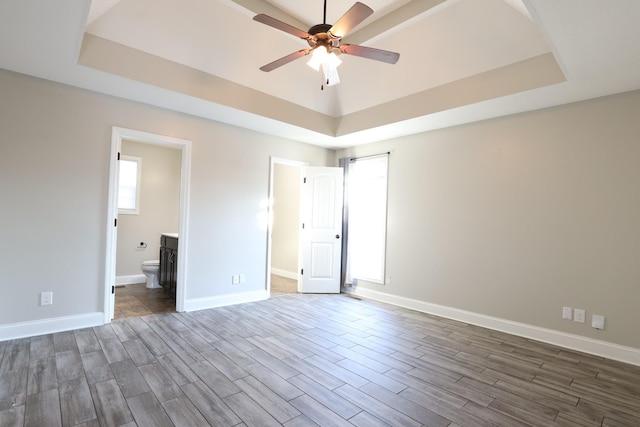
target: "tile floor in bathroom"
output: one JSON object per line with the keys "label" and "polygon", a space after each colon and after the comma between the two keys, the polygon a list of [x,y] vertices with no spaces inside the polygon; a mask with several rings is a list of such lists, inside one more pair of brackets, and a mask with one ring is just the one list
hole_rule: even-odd
{"label": "tile floor in bathroom", "polygon": [[165,294],[163,288],[155,289],[147,289],[145,283],[116,286],[115,301],[114,319],[119,319],[175,311],[176,306],[175,297],[171,296]]}

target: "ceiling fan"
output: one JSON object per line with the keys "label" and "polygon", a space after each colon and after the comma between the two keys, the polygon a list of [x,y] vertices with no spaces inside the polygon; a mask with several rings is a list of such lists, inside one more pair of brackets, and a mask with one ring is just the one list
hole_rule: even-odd
{"label": "ceiling fan", "polygon": [[350,31],[373,13],[371,8],[360,2],[356,2],[334,25],[326,24],[326,0],[325,1],[323,23],[312,26],[308,31],[304,31],[264,14],[254,16],[254,20],[308,41],[309,48],[305,48],[285,56],[261,67],[260,70],[268,72],[311,53],[312,57],[308,65],[317,70],[322,66],[326,85],[330,86],[339,83],[337,72],[337,67],[342,61],[335,56],[334,49],[342,53],[394,64],[398,61],[400,54],[394,52],[362,46],[349,44],[341,44],[342,38]]}

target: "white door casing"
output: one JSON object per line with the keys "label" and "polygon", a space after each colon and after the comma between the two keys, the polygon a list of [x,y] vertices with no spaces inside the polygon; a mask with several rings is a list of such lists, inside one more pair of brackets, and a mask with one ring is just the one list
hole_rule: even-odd
{"label": "white door casing", "polygon": [[113,126],[112,132],[107,221],[105,269],[104,323],[108,323],[114,318],[115,298],[114,290],[115,284],[116,256],[117,242],[117,225],[118,211],[117,207],[119,164],[118,157],[123,139],[180,149],[182,153],[180,192],[179,213],[179,232],[178,251],[180,255],[178,259],[178,271],[176,297],[176,311],[181,312],[185,310],[187,281],[186,276],[186,265],[188,241],[189,196],[191,159],[191,141],[182,139]]}
{"label": "white door casing", "polygon": [[301,201],[300,214],[301,227],[300,238],[300,259],[301,265],[300,272],[299,291],[305,293],[340,293],[341,252],[342,242],[343,178],[343,169],[327,167],[304,167],[302,172],[303,180],[300,196]]}

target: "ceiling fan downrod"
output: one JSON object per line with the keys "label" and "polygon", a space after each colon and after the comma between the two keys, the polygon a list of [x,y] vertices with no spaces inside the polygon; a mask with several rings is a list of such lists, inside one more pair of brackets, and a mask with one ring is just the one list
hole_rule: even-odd
{"label": "ceiling fan downrod", "polygon": [[327,0],[324,0],[324,9],[323,20],[323,24],[326,24],[326,18],[327,4]]}

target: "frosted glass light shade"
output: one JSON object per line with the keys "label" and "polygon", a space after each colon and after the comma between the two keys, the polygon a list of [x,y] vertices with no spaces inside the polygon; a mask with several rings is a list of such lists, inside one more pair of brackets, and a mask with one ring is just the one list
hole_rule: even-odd
{"label": "frosted glass light shade", "polygon": [[321,46],[314,49],[308,62],[306,64],[318,72],[321,66],[324,76],[326,86],[330,86],[340,83],[337,71],[337,68],[342,62],[334,52],[329,53],[325,47]]}
{"label": "frosted glass light shade", "polygon": [[319,72],[320,67],[325,61],[329,54],[324,46],[319,46],[312,51],[311,58],[306,64],[315,70]]}

